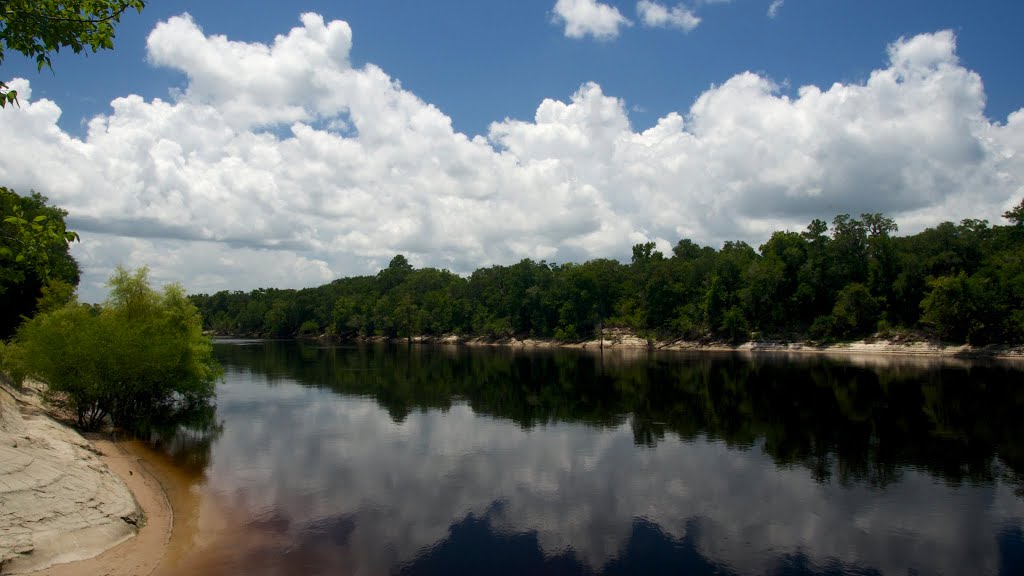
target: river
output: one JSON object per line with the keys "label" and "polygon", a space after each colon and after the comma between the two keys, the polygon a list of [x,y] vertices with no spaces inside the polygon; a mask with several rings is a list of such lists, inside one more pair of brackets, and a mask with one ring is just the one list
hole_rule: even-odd
{"label": "river", "polygon": [[173,542],[175,568],[196,574],[775,574],[780,575],[853,574],[1024,574],[1024,367],[1019,363],[894,357],[557,350],[436,346],[317,346],[292,342],[222,341],[214,349],[226,372],[212,425],[186,427],[159,437],[159,445],[186,477],[190,511]]}

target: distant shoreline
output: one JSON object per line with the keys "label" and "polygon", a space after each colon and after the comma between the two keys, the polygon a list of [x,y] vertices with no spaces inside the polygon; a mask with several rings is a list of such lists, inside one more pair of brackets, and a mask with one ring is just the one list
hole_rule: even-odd
{"label": "distant shoreline", "polygon": [[[661,351],[766,353],[856,355],[869,354],[974,359],[1024,359],[1024,344],[995,344],[976,346],[921,339],[903,338],[870,338],[824,344],[779,340],[754,340],[733,344],[727,342],[678,339],[672,340],[656,340],[642,338],[627,330],[610,329],[602,339],[569,342],[542,338],[503,338],[467,337],[451,334],[440,336],[418,336],[393,338],[378,336],[340,338],[336,336],[296,337],[296,341],[384,343],[402,344],[407,343],[455,346],[607,350],[622,349]],[[254,335],[213,334],[220,338],[242,338],[265,339]]]}

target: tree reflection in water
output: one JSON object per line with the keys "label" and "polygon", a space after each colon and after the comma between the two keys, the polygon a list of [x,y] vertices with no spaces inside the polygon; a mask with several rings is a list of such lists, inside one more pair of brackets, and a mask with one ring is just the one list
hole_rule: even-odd
{"label": "tree reflection in water", "polygon": [[805,465],[822,482],[836,475],[840,482],[866,482],[879,487],[898,480],[901,468],[923,469],[951,483],[990,482],[998,476],[1020,485],[1024,464],[1024,382],[1024,372],[1013,362],[970,362],[925,358],[837,358],[818,355],[757,355],[632,351],[523,350],[519,349],[412,346],[327,347],[260,343],[218,347],[223,364],[242,366],[267,374],[271,381],[283,378],[349,395],[371,397],[399,423],[413,410],[446,409],[463,400],[477,413],[512,420],[525,429],[556,422],[578,422],[599,427],[616,427],[629,420],[637,445],[654,446],[669,433],[687,441],[702,436],[743,450],[760,444],[778,465]]}
{"label": "tree reflection in water", "polygon": [[[649,574],[653,573],[814,575],[819,574],[960,573],[1011,574],[1023,571],[1021,530],[1024,506],[1011,490],[1021,488],[1022,372],[1017,364],[882,358],[545,350],[402,346],[322,347],[280,342],[218,345],[216,351],[228,374],[219,415],[226,423],[192,444],[199,455],[184,459],[207,470],[207,493],[242,512],[242,527],[216,550],[219,559],[189,573],[306,574]],[[186,434],[162,440],[185,455],[194,437]]]}

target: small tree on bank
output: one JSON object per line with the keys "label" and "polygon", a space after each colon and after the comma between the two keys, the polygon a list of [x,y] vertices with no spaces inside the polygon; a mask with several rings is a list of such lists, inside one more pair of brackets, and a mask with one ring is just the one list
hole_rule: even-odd
{"label": "small tree on bank", "polygon": [[73,412],[81,428],[96,429],[109,417],[116,426],[131,427],[144,420],[155,418],[181,408],[187,408],[211,401],[221,370],[212,356],[212,344],[202,333],[200,315],[179,285],[170,285],[158,293],[149,286],[147,269],[143,268],[134,272],[119,268],[109,282],[111,293],[105,305],[97,308],[73,302],[50,312],[40,314],[20,327],[10,357],[23,375],[39,379],[48,385],[48,400]]}

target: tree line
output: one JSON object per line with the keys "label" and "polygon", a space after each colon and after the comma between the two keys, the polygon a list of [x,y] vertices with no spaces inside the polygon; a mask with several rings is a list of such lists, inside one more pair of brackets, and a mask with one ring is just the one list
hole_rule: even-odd
{"label": "tree line", "polygon": [[756,250],[743,241],[728,241],[718,250],[683,238],[666,256],[651,242],[634,245],[628,265],[608,258],[564,265],[526,259],[512,265],[482,268],[465,277],[437,268],[416,269],[400,254],[376,275],[341,278],[317,288],[229,291],[189,296],[202,313],[205,328],[226,334],[272,337],[299,337],[325,334],[341,338],[436,336],[448,334],[489,338],[528,337],[571,341],[593,338],[607,327],[629,328],[646,337],[742,341],[753,338],[838,340],[905,331],[949,341],[976,344],[1020,342],[1024,336],[1024,201],[1004,215],[1009,225],[992,225],[984,220],[966,219],[957,224],[945,222],[911,236],[897,236],[897,223],[882,214],[837,215],[830,224],[815,218],[803,232],[777,231]]}

